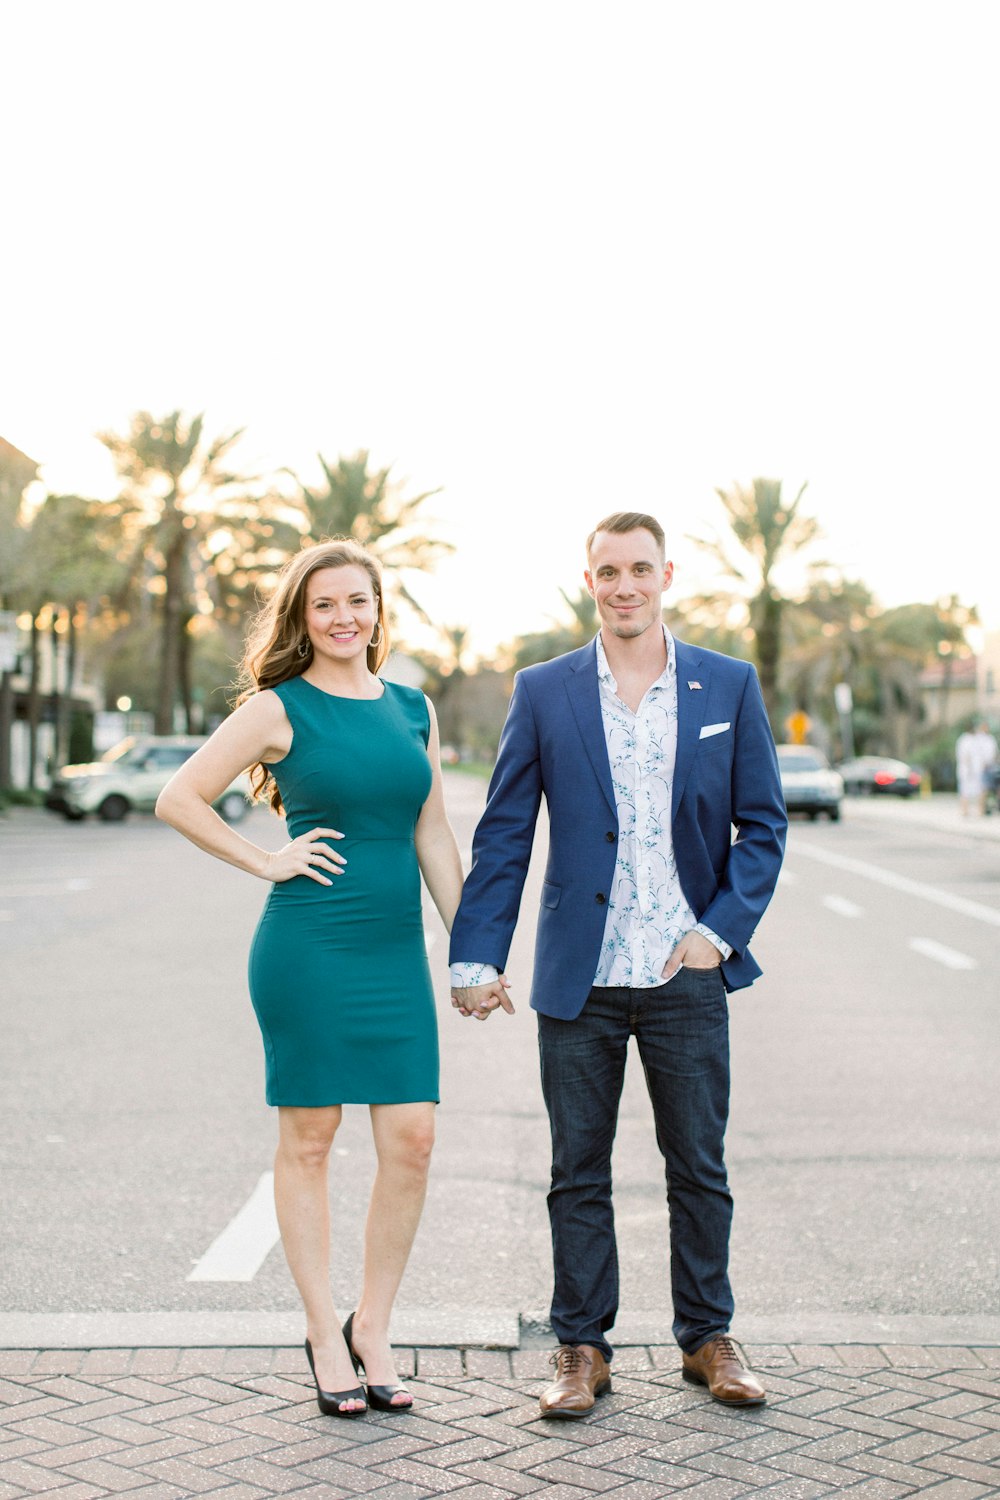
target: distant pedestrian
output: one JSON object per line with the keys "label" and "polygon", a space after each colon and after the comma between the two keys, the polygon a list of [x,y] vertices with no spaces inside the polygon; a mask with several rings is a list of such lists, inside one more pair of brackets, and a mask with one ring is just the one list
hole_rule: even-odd
{"label": "distant pedestrian", "polygon": [[[156,813],[207,853],[272,883],[250,954],[250,989],[264,1042],[268,1103],[280,1108],[274,1193],[284,1250],[305,1307],[308,1355],[321,1412],[355,1418],[370,1406],[393,1412],[409,1410],[413,1401],[398,1381],[389,1339],[390,1314],[422,1210],[438,1095],[438,1041],[421,914],[420,873],[449,929],[459,901],[462,875],[457,846],[445,813],[435,713],[423,693],[379,678],[389,647],[380,568],[374,559],[353,541],[336,540],[304,549],[286,567],[246,646],[242,703],[173,778],[158,800]],[[368,1104],[378,1164],[367,1218],[363,1286],[356,1310],[341,1328],[329,1287],[328,1157],[346,1103]],[[287,815],[291,843],[268,853],[222,822],[210,804],[246,767],[274,810]],[[356,1377],[363,1364],[368,1393]]]}
{"label": "distant pedestrian", "polygon": [[961,811],[967,817],[974,806],[980,814],[985,814],[990,772],[998,758],[998,744],[985,721],[980,721],[971,729],[959,735],[955,747],[957,780]]}
{"label": "distant pedestrian", "polygon": [[[612,1350],[608,1339],[618,1308],[618,1270],[612,1199],[611,1159],[629,1039],[636,1037],[666,1169],[674,1332],[682,1351],[682,1373],[728,1405],[760,1405],[766,1393],[728,1338],[734,1307],[727,1267],[732,1206],[723,1156],[730,1087],[727,992],[749,985],[761,973],[747,946],[779,878],[787,822],[774,746],[757,677],[750,664],[676,641],[662,626],[662,596],[673,578],[662,529],[654,517],[630,512],[608,516],[588,538],[586,583],[600,613],[601,629],[589,646],[519,673],[452,938],[452,1000],[463,1014],[484,1019],[499,1006],[510,1009],[502,974],[517,916],[541,799],[548,803],[549,851],[538,926],[531,1003],[537,1013],[542,1086],[551,1126],[553,1154],[549,1211],[555,1264],[551,1322],[560,1345],[553,1357],[557,1376],[540,1400],[545,1418],[580,1419],[610,1387]],[[528,555],[536,576],[544,576],[546,558]]]}

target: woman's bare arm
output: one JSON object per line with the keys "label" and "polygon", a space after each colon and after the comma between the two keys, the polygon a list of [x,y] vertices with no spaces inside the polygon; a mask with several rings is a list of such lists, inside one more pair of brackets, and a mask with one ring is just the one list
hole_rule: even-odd
{"label": "woman's bare arm", "polygon": [[212,804],[239,774],[259,761],[273,763],[282,759],[291,748],[292,731],[279,697],[266,690],[246,700],[176,772],[159,795],[155,810],[157,817],[170,824],[203,851],[262,879],[278,882],[303,874],[324,885],[333,883],[319,871],[342,875],[345,860],[321,840],[344,836],[333,829],[313,829],[276,852],[265,851],[230,827],[215,811]]}
{"label": "woman's bare arm", "polygon": [[433,705],[427,699],[430,718],[428,751],[433,777],[431,790],[418,817],[415,835],[416,851],[422,875],[446,929],[450,932],[461,895],[463,876],[457,843],[446,812],[441,771],[439,733]]}

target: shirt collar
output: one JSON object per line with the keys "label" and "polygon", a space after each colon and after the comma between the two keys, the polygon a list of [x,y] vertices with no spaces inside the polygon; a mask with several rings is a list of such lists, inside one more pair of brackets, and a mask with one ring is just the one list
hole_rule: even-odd
{"label": "shirt collar", "polygon": [[[667,661],[663,672],[650,687],[649,692],[667,687],[676,673],[676,656],[674,639],[665,626],[662,626],[667,655]],[[617,695],[617,683],[607,659],[600,630],[596,637],[596,650],[598,677],[601,684],[610,687]]]}

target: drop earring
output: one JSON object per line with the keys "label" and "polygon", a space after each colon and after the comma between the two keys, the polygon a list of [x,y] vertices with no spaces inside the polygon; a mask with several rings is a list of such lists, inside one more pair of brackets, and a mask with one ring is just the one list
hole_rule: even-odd
{"label": "drop earring", "polygon": [[310,653],[311,646],[308,637],[304,637],[299,643],[296,649],[298,657],[304,660]]}

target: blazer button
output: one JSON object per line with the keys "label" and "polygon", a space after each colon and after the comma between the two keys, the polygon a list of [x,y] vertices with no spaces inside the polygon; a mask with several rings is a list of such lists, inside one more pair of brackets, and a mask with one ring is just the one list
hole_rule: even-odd
{"label": "blazer button", "polygon": [[607,842],[612,843],[616,841],[616,834],[612,831],[608,831],[605,836]]}
{"label": "blazer button", "polygon": [[606,901],[606,896],[602,893],[598,892],[595,897],[595,900],[598,905],[603,905]]}

